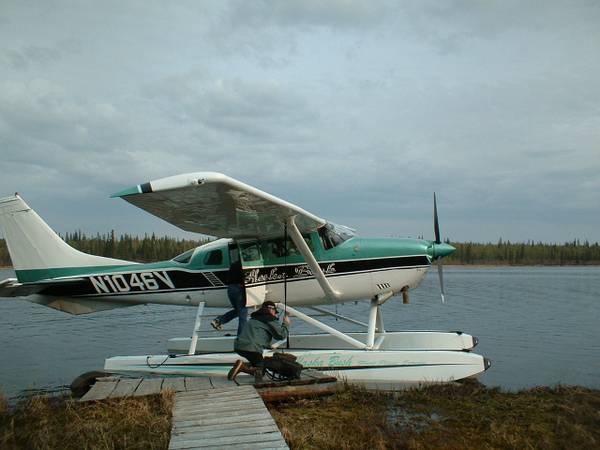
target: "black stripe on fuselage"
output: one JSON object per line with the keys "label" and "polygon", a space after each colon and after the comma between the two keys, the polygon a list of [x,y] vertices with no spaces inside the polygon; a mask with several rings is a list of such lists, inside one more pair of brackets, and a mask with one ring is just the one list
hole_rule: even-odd
{"label": "black stripe on fuselage", "polygon": [[[228,282],[229,270],[211,271],[193,271],[177,269],[152,270],[148,269],[134,272],[108,273],[85,276],[79,276],[83,280],[66,285],[58,283],[47,287],[38,294],[60,296],[102,296],[148,294],[194,290],[224,289]],[[327,277],[334,277],[381,271],[429,267],[429,260],[424,256],[409,256],[407,257],[397,257],[322,262],[318,263]],[[246,287],[251,287],[274,283],[300,281],[315,278],[307,264],[299,264],[261,267],[244,269]],[[210,272],[224,284],[217,287],[202,273]]]}
{"label": "black stripe on fuselage", "polygon": [[[319,263],[322,270],[327,277],[332,277],[363,273],[389,270],[404,269],[411,269],[419,267],[428,267],[430,264],[426,256],[409,256],[407,257],[373,258],[374,259],[351,260],[324,262]],[[258,285],[282,282],[285,278],[287,282],[297,281],[315,277],[306,263],[283,266],[273,266],[259,267],[252,269],[244,269],[246,286],[260,286]]]}

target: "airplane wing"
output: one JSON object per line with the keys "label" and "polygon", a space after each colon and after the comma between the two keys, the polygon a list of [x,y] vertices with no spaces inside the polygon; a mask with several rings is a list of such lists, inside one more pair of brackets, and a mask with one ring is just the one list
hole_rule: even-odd
{"label": "airplane wing", "polygon": [[313,231],[326,223],[326,221],[290,203],[220,173],[208,172],[197,172],[164,178],[135,186],[112,195],[111,197],[120,197],[138,207],[184,230],[219,237],[226,237],[238,239],[263,238],[282,236],[284,232],[284,223],[288,217],[295,216],[298,229],[303,233]]}

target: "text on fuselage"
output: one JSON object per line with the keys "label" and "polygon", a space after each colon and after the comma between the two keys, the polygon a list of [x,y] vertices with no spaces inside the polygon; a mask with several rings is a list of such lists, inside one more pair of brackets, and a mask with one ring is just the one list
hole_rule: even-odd
{"label": "text on fuselage", "polygon": [[90,280],[98,294],[109,293],[120,293],[134,291],[151,291],[169,288],[175,290],[175,286],[166,271],[154,271],[152,272],[145,272],[101,275],[95,276],[91,276]]}

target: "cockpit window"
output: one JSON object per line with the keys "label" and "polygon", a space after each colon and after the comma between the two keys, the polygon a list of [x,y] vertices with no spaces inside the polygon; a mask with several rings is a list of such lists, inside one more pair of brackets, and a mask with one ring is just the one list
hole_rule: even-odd
{"label": "cockpit window", "polygon": [[191,249],[173,258],[172,260],[177,262],[179,263],[186,264],[190,261],[195,249]]}
{"label": "cockpit window", "polygon": [[[263,258],[268,259],[291,257],[302,255],[301,254],[290,237],[286,240],[280,238],[270,239],[262,242],[261,247]],[[311,251],[314,251],[310,236],[303,236],[306,243]]]}
{"label": "cockpit window", "polygon": [[347,240],[355,236],[354,231],[344,226],[338,225],[331,223],[327,223],[325,226],[321,227],[318,231],[324,247],[327,251],[328,250],[335,247],[341,244]]}
{"label": "cockpit window", "polygon": [[208,253],[205,259],[205,264],[208,265],[221,265],[223,262],[223,255],[222,250],[218,249],[212,251]]}
{"label": "cockpit window", "polygon": [[241,254],[243,262],[254,262],[261,261],[262,259],[259,242],[257,241],[252,241],[254,242],[244,243],[240,245],[241,249]]}

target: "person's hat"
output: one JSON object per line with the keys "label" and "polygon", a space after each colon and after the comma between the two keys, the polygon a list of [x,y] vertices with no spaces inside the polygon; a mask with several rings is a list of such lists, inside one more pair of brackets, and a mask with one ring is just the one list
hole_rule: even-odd
{"label": "person's hat", "polygon": [[272,309],[277,310],[277,308],[274,302],[270,301],[266,301],[262,304],[261,309]]}

